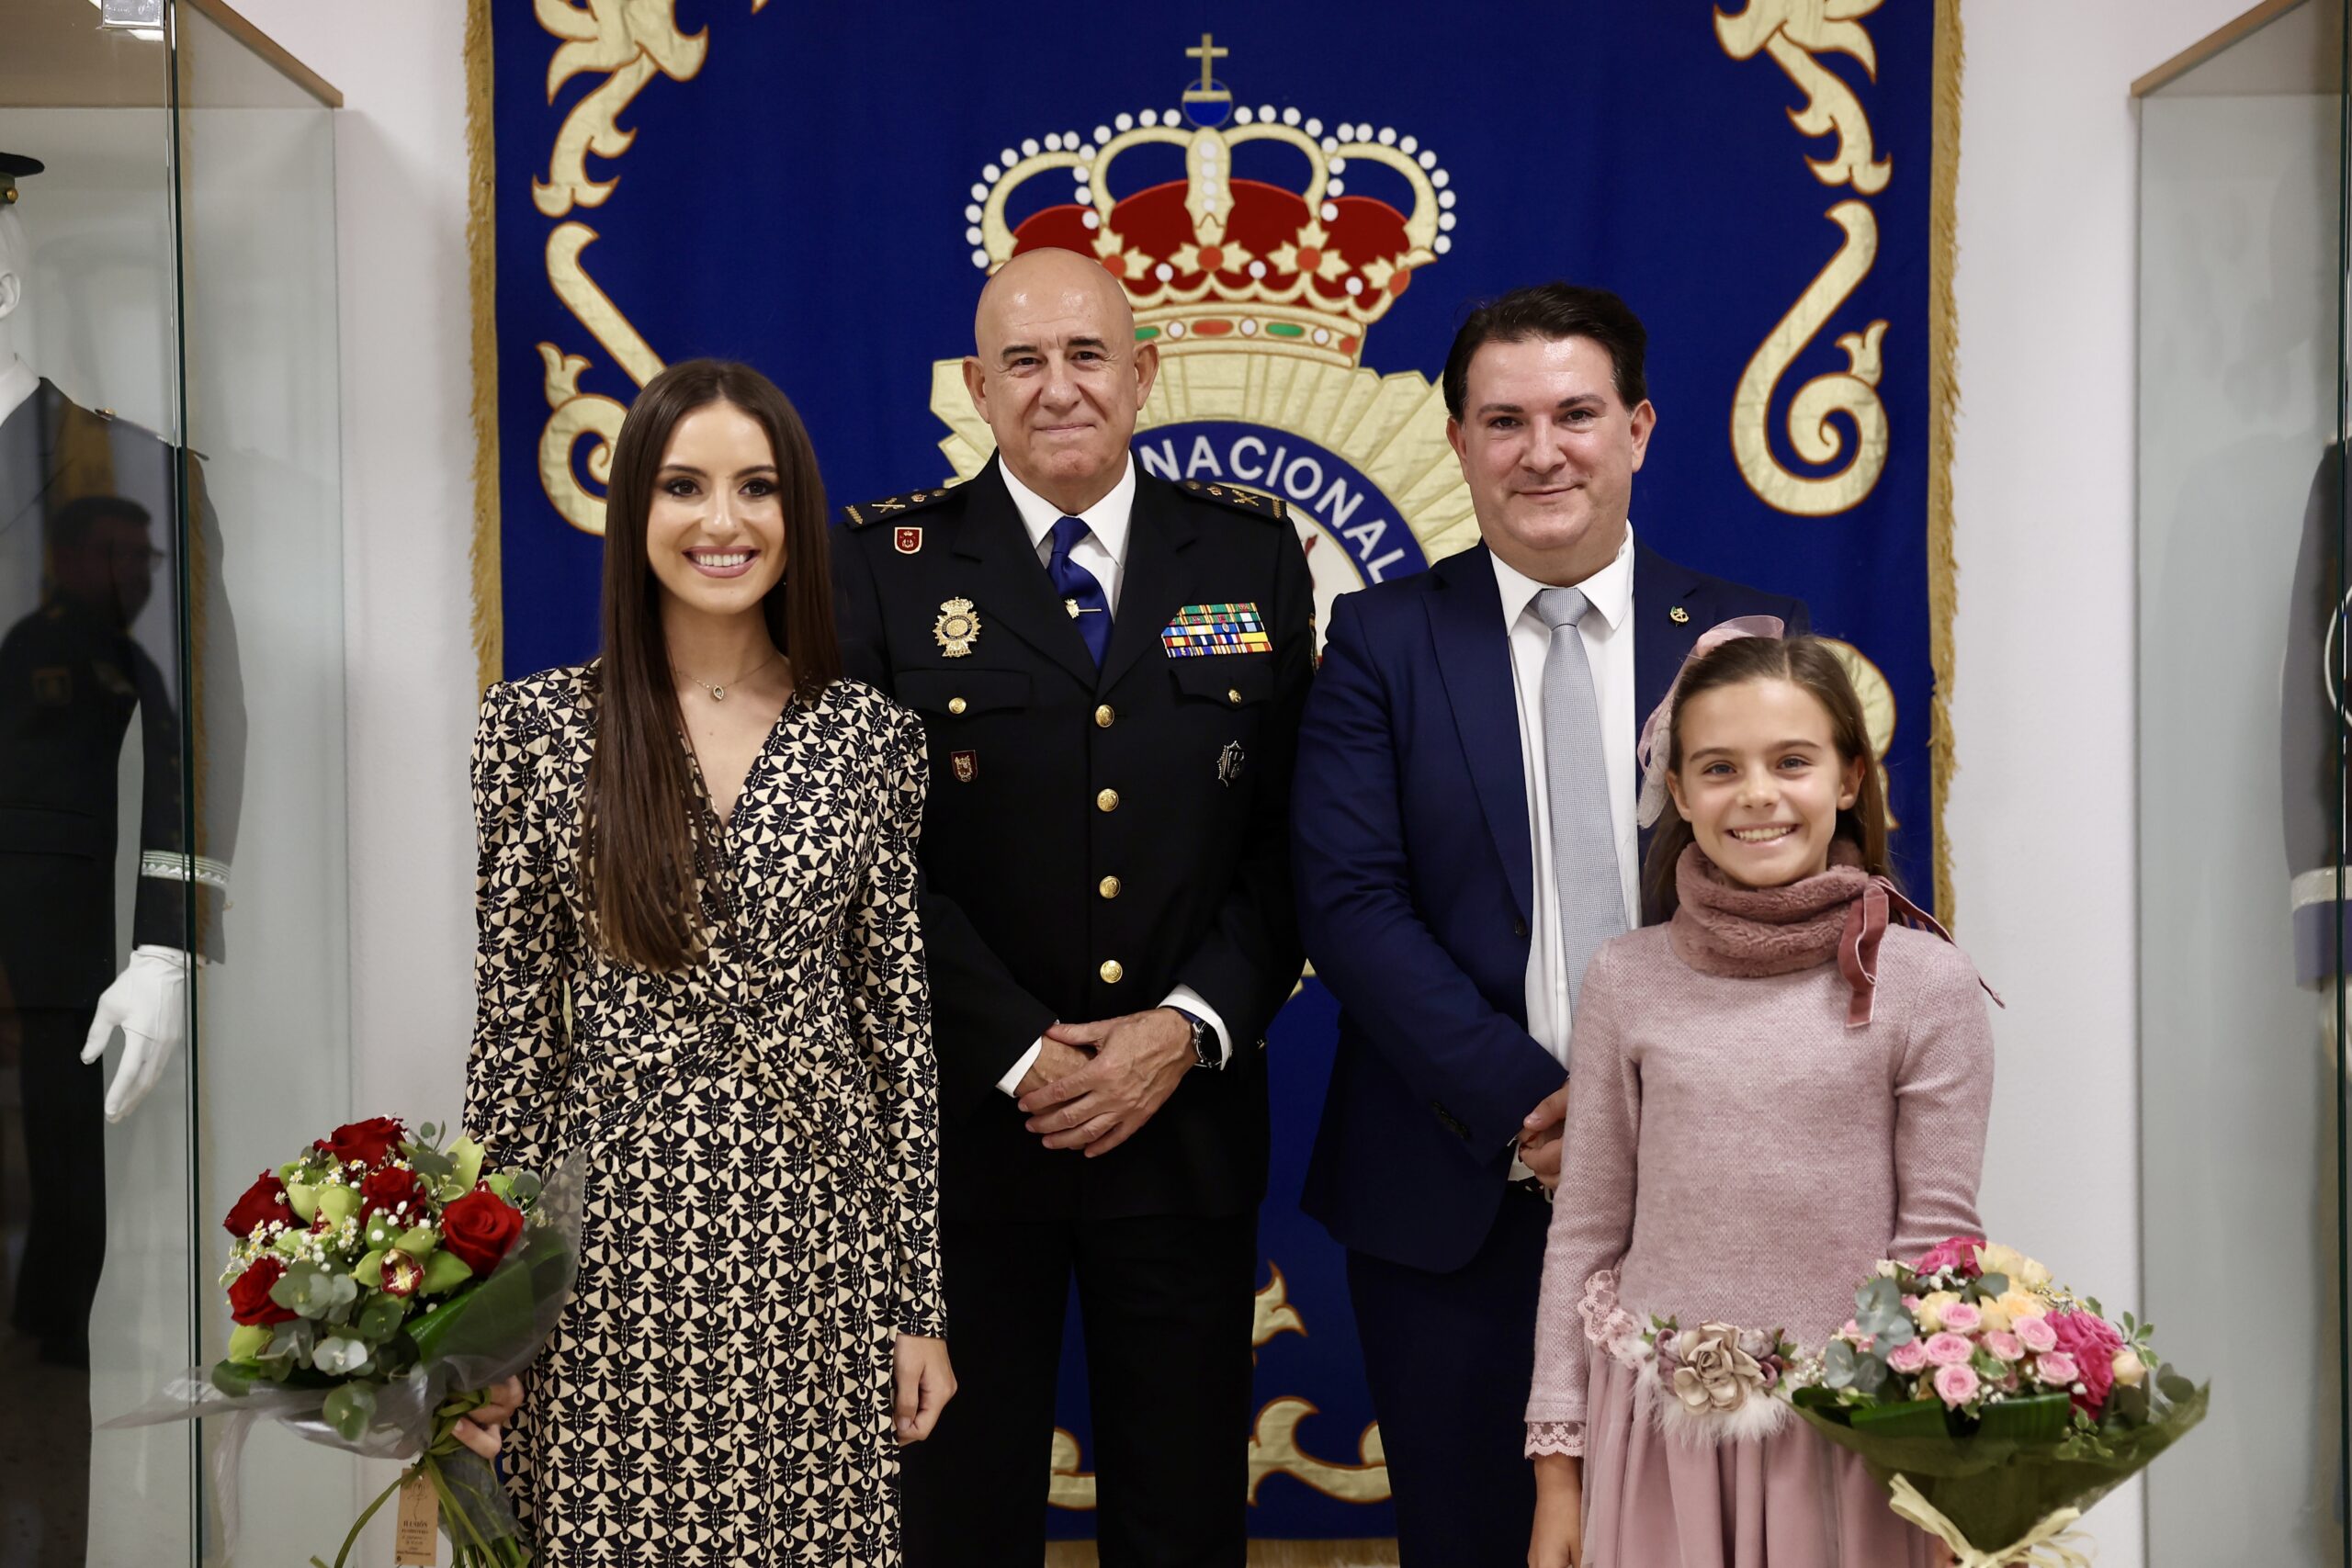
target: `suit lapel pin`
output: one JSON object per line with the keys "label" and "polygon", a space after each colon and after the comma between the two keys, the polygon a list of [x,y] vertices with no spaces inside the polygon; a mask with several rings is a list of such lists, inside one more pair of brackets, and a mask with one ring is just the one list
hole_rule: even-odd
{"label": "suit lapel pin", "polygon": [[1689,624],[1690,617],[1686,608],[1680,605],[1675,605],[1668,612],[1670,620],[1678,625]]}
{"label": "suit lapel pin", "polygon": [[967,656],[981,628],[972,602],[966,598],[956,597],[942,603],[940,615],[933,628],[935,640],[949,659]]}
{"label": "suit lapel pin", "polygon": [[1220,784],[1229,788],[1240,776],[1245,760],[1243,749],[1238,741],[1231,741],[1225,746],[1219,755],[1216,766],[1216,776]]}

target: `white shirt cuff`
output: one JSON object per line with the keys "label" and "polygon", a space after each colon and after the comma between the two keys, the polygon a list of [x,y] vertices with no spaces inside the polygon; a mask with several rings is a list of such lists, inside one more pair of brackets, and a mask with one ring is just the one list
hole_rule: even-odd
{"label": "white shirt cuff", "polygon": [[1189,987],[1180,985],[1170,991],[1161,1005],[1184,1011],[1199,1018],[1208,1024],[1217,1039],[1220,1053],[1218,1064],[1220,1067],[1229,1064],[1232,1054],[1232,1045],[1227,1028],[1219,1013],[1204,998]]}
{"label": "white shirt cuff", "polygon": [[1018,1098],[1020,1084],[1041,1054],[1045,1042],[1042,1035],[1029,1047],[997,1083],[999,1089],[1008,1097]]}

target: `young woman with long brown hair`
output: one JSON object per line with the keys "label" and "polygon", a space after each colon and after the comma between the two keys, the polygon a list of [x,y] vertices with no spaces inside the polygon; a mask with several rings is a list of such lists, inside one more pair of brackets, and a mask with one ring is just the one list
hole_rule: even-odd
{"label": "young woman with long brown hair", "polygon": [[468,1076],[466,1123],[496,1162],[544,1168],[577,1152],[588,1162],[586,1223],[577,1297],[523,1384],[484,1409],[467,1440],[488,1450],[505,1429],[510,1484],[543,1564],[897,1564],[896,1446],[926,1437],[954,1386],[944,1345],[935,1215],[937,1124],[928,997],[917,918],[915,851],[927,779],[920,724],[868,688],[839,675],[822,488],[806,430],[784,394],[749,367],[703,359],[670,367],[643,388],[615,443],[608,494],[601,657],[490,689],[472,756],[480,842],[478,1021]]}

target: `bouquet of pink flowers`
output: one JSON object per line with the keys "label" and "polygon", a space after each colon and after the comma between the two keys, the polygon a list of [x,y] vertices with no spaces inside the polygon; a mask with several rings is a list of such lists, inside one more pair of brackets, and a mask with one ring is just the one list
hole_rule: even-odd
{"label": "bouquet of pink flowers", "polygon": [[1962,1565],[2007,1563],[2061,1539],[2082,1512],[2192,1428],[2206,1412],[2207,1393],[2165,1365],[2151,1346],[2152,1328],[2126,1314],[2119,1321],[2052,1280],[2048,1269],[2014,1249],[1973,1238],[1951,1238],[1912,1263],[1886,1262],[1855,1292],[1856,1313],[1819,1356],[1792,1369],[1784,1385],[1799,1413],[1832,1441],[1859,1454],[1890,1493],[1895,1511],[1948,1541]]}
{"label": "bouquet of pink flowers", "polygon": [[223,1221],[234,1242],[221,1281],[234,1327],[220,1363],[176,1377],[156,1400],[107,1426],[226,1416],[230,1427],[216,1461],[222,1482],[232,1481],[245,1427],[262,1415],[275,1417],[311,1439],[368,1455],[413,1461],[356,1521],[334,1562],[341,1568],[365,1525],[399,1487],[419,1479],[430,1484],[458,1568],[516,1568],[529,1561],[517,1523],[491,1467],[456,1440],[456,1423],[484,1402],[481,1391],[525,1368],[557,1323],[576,1273],[580,1216],[577,1179],[569,1168],[546,1181],[531,1171],[483,1171],[483,1148],[464,1135],[442,1148],[443,1129],[427,1122],[413,1137],[398,1119],[376,1118],[342,1126],[255,1181]]}

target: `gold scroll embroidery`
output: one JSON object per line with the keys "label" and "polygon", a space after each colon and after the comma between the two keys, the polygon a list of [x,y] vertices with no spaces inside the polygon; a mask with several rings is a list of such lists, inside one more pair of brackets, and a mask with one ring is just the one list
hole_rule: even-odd
{"label": "gold scroll embroidery", "polygon": [[[1847,369],[1815,377],[1791,400],[1786,427],[1790,444],[1804,463],[1824,468],[1846,457],[1845,467],[1823,475],[1792,473],[1773,454],[1770,412],[1780,380],[1871,270],[1880,243],[1875,216],[1866,202],[1849,198],[1826,214],[1844,231],[1841,247],[1752,355],[1734,397],[1731,444],[1744,480],[1767,505],[1796,516],[1826,517],[1849,510],[1868,497],[1887,463],[1888,419],[1877,389],[1883,373],[1882,343],[1889,323],[1881,319],[1835,339],[1847,356]],[[1714,14],[1719,43],[1735,61],[1767,53],[1807,96],[1804,108],[1790,111],[1792,122],[1805,137],[1838,136],[1831,157],[1805,160],[1818,180],[1871,197],[1886,188],[1892,162],[1877,155],[1867,115],[1854,92],[1815,58],[1823,52],[1844,52],[1875,77],[1875,48],[1861,23],[1883,0],[1752,0],[1738,15]],[[1855,427],[1849,455],[1848,438],[1831,419],[1843,414]]]}

